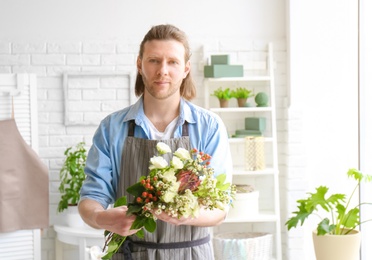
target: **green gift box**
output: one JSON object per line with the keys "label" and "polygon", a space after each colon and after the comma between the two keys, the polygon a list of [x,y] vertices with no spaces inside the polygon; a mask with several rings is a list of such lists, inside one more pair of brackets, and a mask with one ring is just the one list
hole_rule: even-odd
{"label": "green gift box", "polygon": [[211,55],[211,64],[214,65],[218,64],[227,65],[229,64],[229,55]]}
{"label": "green gift box", "polygon": [[244,73],[243,70],[243,65],[225,65],[219,64],[221,65],[208,65],[204,66],[204,77],[210,77],[214,78],[223,77],[242,77]]}
{"label": "green gift box", "polygon": [[235,135],[238,136],[262,136],[262,132],[257,130],[249,130],[243,129],[239,129],[235,131]]}
{"label": "green gift box", "polygon": [[250,130],[265,131],[266,127],[266,118],[260,117],[249,117],[245,118],[245,129]]}

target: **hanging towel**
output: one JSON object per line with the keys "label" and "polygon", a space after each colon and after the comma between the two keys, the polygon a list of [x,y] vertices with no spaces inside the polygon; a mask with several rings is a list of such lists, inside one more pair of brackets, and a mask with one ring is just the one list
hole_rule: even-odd
{"label": "hanging towel", "polygon": [[0,232],[9,232],[18,230],[44,228],[49,226],[49,186],[48,169],[42,162],[34,150],[25,142],[18,129],[14,118],[0,121]]}

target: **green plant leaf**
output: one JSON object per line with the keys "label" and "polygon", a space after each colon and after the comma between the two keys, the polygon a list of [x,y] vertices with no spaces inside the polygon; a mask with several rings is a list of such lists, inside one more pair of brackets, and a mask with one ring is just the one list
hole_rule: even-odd
{"label": "green plant leaf", "polygon": [[141,183],[139,182],[137,182],[137,183],[127,188],[127,192],[135,197],[137,197],[141,196],[142,192],[146,190],[145,189]]}
{"label": "green plant leaf", "polygon": [[330,222],[328,218],[324,218],[318,225],[317,230],[317,235],[323,235],[332,233],[336,226],[334,224],[330,224]]}
{"label": "green plant leaf", "polygon": [[346,215],[345,214],[344,220],[341,224],[345,227],[349,228],[353,228],[358,225],[359,225],[359,210],[358,208],[354,208],[350,210],[349,210]]}
{"label": "green plant leaf", "polygon": [[156,221],[152,218],[147,218],[144,224],[145,229],[149,232],[152,233],[156,230],[156,225],[157,227]]}
{"label": "green plant leaf", "polygon": [[127,205],[127,198],[128,197],[124,196],[120,198],[115,201],[114,206],[115,207],[117,207]]}
{"label": "green plant leaf", "polygon": [[298,211],[292,213],[296,215],[292,217],[284,224],[287,225],[287,229],[290,230],[291,228],[298,227],[296,226],[300,223],[301,227],[302,226],[306,218],[308,218],[311,214],[313,210],[312,208],[310,211],[307,210],[306,203],[307,200],[298,200]]}
{"label": "green plant leaf", "polygon": [[236,89],[231,91],[231,97],[236,98],[248,98],[254,96],[253,92],[252,91],[247,89],[247,88],[240,87]]}
{"label": "green plant leaf", "polygon": [[61,194],[61,198],[57,209],[59,213],[66,209],[70,205],[77,205],[80,198],[80,190],[86,176],[84,172],[86,161],[86,150],[84,146],[86,144],[83,142],[79,142],[75,147],[69,147],[64,151],[65,159],[63,163],[62,167],[59,173],[60,179],[60,183],[59,190]]}
{"label": "green plant leaf", "polygon": [[127,213],[129,214],[127,215],[137,214],[135,213],[140,213],[142,209],[142,206],[141,205],[133,204],[129,204]]}
{"label": "green plant leaf", "polygon": [[144,231],[145,230],[141,229],[137,231],[136,236],[139,238],[144,238]]}
{"label": "green plant leaf", "polygon": [[217,89],[213,92],[212,96],[214,96],[220,99],[224,99],[228,100],[231,99],[231,93],[230,88],[228,88],[222,89],[221,87]]}

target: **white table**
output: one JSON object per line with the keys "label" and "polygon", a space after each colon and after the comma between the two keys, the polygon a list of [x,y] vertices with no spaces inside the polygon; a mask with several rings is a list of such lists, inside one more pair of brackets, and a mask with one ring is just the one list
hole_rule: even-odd
{"label": "white table", "polygon": [[79,246],[79,260],[89,260],[89,256],[87,248],[94,246],[98,246],[102,248],[104,244],[104,230],[99,230],[88,227],[78,227],[80,228],[64,226],[56,225],[55,224],[54,228],[57,234],[56,240],[56,249],[55,247],[56,254],[56,260],[63,260],[63,250],[61,242],[68,244],[75,245]]}

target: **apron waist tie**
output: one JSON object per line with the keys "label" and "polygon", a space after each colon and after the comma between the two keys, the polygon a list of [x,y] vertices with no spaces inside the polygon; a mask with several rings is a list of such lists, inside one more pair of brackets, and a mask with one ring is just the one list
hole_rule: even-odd
{"label": "apron waist tie", "polygon": [[166,243],[160,243],[141,241],[134,241],[127,237],[122,247],[125,257],[125,259],[132,259],[131,256],[131,249],[133,245],[146,248],[149,249],[174,249],[187,248],[191,247],[198,246],[208,243],[210,240],[210,235],[200,239],[189,241],[176,242]]}

